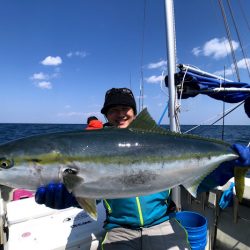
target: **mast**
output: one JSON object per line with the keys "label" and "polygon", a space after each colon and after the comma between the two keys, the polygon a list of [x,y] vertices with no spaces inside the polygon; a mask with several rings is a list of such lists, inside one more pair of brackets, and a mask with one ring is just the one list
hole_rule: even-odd
{"label": "mast", "polygon": [[[165,0],[165,13],[166,23],[167,43],[167,47],[168,69],[168,78],[169,100],[169,108],[170,130],[176,132],[177,132],[176,114],[175,109],[175,104],[176,92],[175,81],[174,76],[176,72],[176,45],[175,34],[174,9],[173,0]],[[180,197],[181,199],[180,187],[177,187],[172,189],[172,198],[176,205],[178,210],[182,209],[181,208],[181,204]]]}
{"label": "mast", "polygon": [[174,75],[176,71],[176,50],[175,37],[174,16],[174,10],[173,1],[171,0],[165,0],[165,11],[166,21],[167,43],[167,47],[168,69],[168,78],[169,100],[169,110],[170,126],[170,130],[173,131],[177,131],[177,128],[175,116],[175,103],[176,91],[174,79]]}

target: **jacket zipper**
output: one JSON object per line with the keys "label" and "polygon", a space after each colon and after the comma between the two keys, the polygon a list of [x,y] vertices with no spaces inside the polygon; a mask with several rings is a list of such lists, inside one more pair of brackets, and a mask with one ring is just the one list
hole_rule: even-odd
{"label": "jacket zipper", "polygon": [[140,202],[139,197],[136,197],[136,201],[139,215],[140,223],[141,226],[145,225],[144,224],[143,216],[142,213],[141,206]]}

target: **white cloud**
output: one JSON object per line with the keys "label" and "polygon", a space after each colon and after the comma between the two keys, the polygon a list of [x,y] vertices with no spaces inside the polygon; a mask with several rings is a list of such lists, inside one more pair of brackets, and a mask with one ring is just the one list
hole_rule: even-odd
{"label": "white cloud", "polygon": [[47,81],[41,81],[43,82],[39,82],[35,85],[38,87],[42,89],[52,89],[52,83]]}
{"label": "white cloud", "polygon": [[45,80],[49,78],[50,77],[42,72],[38,72],[40,73],[34,73],[31,77],[30,79],[33,80]]}
{"label": "white cloud", "polygon": [[145,78],[145,81],[149,83],[162,83],[160,82],[164,80],[164,76],[160,75],[161,76],[157,76],[153,75],[154,76],[151,76],[147,78]]}
{"label": "white cloud", "polygon": [[202,51],[200,47],[196,47],[192,49],[192,53],[196,56],[199,56],[200,55]]}
{"label": "white cloud", "polygon": [[[232,63],[231,66],[224,70],[222,70],[214,72],[214,74],[220,76],[224,77],[224,75],[226,76],[230,76],[234,74],[235,70],[234,71],[234,66]],[[239,69],[247,69],[246,62],[249,68],[250,66],[250,58],[246,58],[246,60],[242,59],[237,62],[237,65]]]}
{"label": "white cloud", "polygon": [[33,74],[30,78],[30,79],[36,87],[43,89],[52,89],[52,83],[48,81],[53,78],[57,78],[61,75],[60,74],[56,67],[55,69],[55,73],[50,74],[46,74],[42,72],[36,73]]}
{"label": "white cloud", "polygon": [[[221,38],[214,38],[208,41],[201,47],[199,47],[193,48],[192,53],[196,56],[202,55],[206,56],[210,56],[214,58],[215,59],[220,59],[226,57],[229,52],[230,54],[230,45],[228,41],[225,37]],[[234,51],[235,50],[239,47],[239,43],[235,41],[232,41],[232,46]]]}
{"label": "white cloud", "polygon": [[[248,67],[249,69],[250,67],[250,58],[249,58],[244,59],[246,60],[242,59],[239,61],[237,63],[238,68],[245,69]],[[247,63],[247,67],[246,65]]]}
{"label": "white cloud", "polygon": [[46,66],[58,66],[58,65],[62,64],[62,60],[61,57],[57,56],[55,57],[49,56],[47,57],[40,63]]}
{"label": "white cloud", "polygon": [[156,69],[160,68],[161,69],[165,69],[167,65],[167,61],[165,60],[161,60],[161,61],[154,63],[152,63],[148,64],[148,69]]}
{"label": "white cloud", "polygon": [[72,58],[70,57],[76,56],[74,57],[79,57],[83,58],[87,56],[87,53],[84,51],[76,51],[74,52],[69,52],[67,55],[67,57]]}
{"label": "white cloud", "polygon": [[233,75],[234,71],[232,68],[227,68],[227,69],[214,72],[213,74],[217,76],[224,77],[224,74],[226,77],[229,76]]}

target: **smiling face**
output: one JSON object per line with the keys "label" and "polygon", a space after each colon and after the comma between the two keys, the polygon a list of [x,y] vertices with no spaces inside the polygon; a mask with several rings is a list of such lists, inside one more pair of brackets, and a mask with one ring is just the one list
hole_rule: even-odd
{"label": "smiling face", "polygon": [[119,128],[125,128],[129,126],[129,125],[135,118],[134,110],[130,107],[121,105],[117,106],[115,106],[110,108],[107,112],[106,116],[109,122],[110,123],[116,127]]}

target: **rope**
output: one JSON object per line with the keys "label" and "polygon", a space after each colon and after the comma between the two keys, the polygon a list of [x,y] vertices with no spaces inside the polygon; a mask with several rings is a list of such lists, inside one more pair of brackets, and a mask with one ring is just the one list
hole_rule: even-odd
{"label": "rope", "polygon": [[144,8],[143,23],[142,40],[142,44],[141,59],[141,72],[140,70],[141,76],[140,90],[139,105],[139,111],[141,111],[143,109],[144,103],[143,104],[144,98],[144,82],[143,69],[142,71],[143,66],[142,65],[143,65],[144,53],[144,46],[145,32],[145,28],[146,12],[146,0],[144,0]]}
{"label": "rope", "polygon": [[221,10],[224,22],[224,24],[225,26],[228,39],[231,50],[231,52],[233,60],[234,66],[238,81],[240,82],[240,77],[236,59],[233,47],[232,42],[229,26],[227,20],[225,13],[225,12],[222,1],[220,0],[218,0]]}
{"label": "rope", "polygon": [[[225,93],[224,91],[223,102],[223,116],[222,131],[222,140],[224,140],[224,136],[225,122]],[[225,78],[225,66],[224,68],[224,80]],[[225,79],[224,82],[225,84]]]}
{"label": "rope", "polygon": [[[177,128],[177,132],[180,132],[180,123],[178,115],[179,112],[180,114],[180,106],[182,105],[178,104],[175,104],[178,102],[177,93],[176,91],[176,93],[174,102],[175,106],[175,115],[174,115],[176,123]],[[165,114],[168,109],[168,102],[158,122],[158,125],[160,125]],[[162,75],[162,79],[160,84],[162,92],[163,91],[167,96],[168,94],[164,91],[163,87],[164,77],[163,79],[164,72],[163,70]]]}
{"label": "rope", "polygon": [[187,66],[185,70],[185,72],[183,78],[181,82],[181,85],[180,98],[179,98],[181,101],[183,92],[184,87],[183,89],[185,78],[185,77],[189,68],[189,66]]}
{"label": "rope", "polygon": [[[164,74],[164,70],[163,69],[161,76],[162,76],[160,84],[161,90],[162,92],[168,96],[168,94],[163,88],[163,83],[165,82],[164,80],[164,76],[163,78]],[[164,110],[158,122],[158,125],[160,125],[162,121],[164,116],[165,116],[166,111],[168,110],[168,103],[167,103],[165,108],[164,109]],[[165,84],[164,85],[165,87]]]}
{"label": "rope", "polygon": [[168,102],[166,106],[167,107],[165,107],[163,112],[158,122],[158,125],[160,125],[164,116],[165,116],[165,114],[168,109]]}
{"label": "rope", "polygon": [[249,30],[250,32],[250,26],[246,16],[243,7],[242,9],[241,1],[240,0],[236,1],[238,2],[240,7],[241,11],[246,23]]}
{"label": "rope", "polygon": [[242,42],[240,36],[239,31],[237,27],[237,26],[232,10],[231,5],[229,1],[230,0],[227,0],[227,2],[230,12],[230,14],[232,18],[234,26],[236,31],[237,37],[239,41],[240,45],[244,60],[247,70],[249,76],[250,78],[250,74],[249,67],[247,61],[246,57],[247,59],[247,56],[245,50],[243,48]]}

